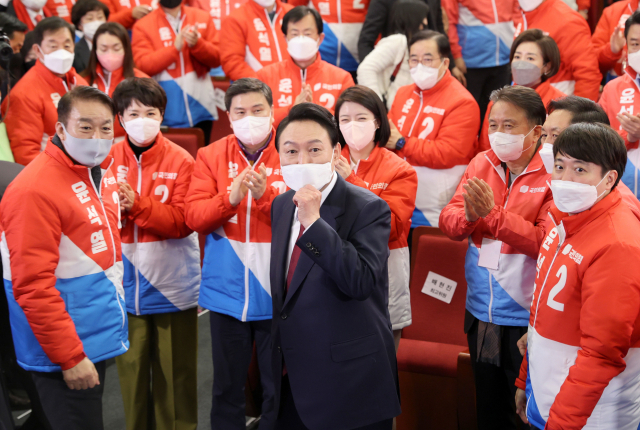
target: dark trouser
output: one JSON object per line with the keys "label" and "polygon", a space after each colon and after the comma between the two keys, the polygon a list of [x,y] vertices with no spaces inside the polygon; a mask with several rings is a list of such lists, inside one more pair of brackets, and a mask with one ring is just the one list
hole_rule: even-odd
{"label": "dark trouser", "polygon": [[493,430],[498,429],[505,430],[516,429],[516,419],[520,422],[520,428],[527,428],[515,412],[515,396],[516,390],[515,381],[519,373],[522,357],[517,346],[517,342],[527,331],[527,327],[519,327],[503,326],[501,341],[501,367],[477,361],[477,344],[478,324],[477,319],[469,329],[467,335],[476,388],[476,395],[478,430]]}
{"label": "dark trouser", "polygon": [[106,368],[106,361],[94,363],[99,376],[100,385],[96,385],[94,388],[83,390],[73,390],[69,388],[63,378],[62,372],[30,372],[37,389],[41,403],[52,430],[103,430],[102,397],[104,388]]}
{"label": "dark trouser", "polygon": [[[294,401],[290,386],[288,374],[282,378],[281,388],[280,409],[274,430],[308,430],[298,414]],[[393,418],[355,429],[354,430],[392,430]]]}
{"label": "dark trouser", "polygon": [[199,128],[203,130],[205,141],[205,146],[207,146],[210,142],[212,129],[213,127],[213,121],[211,120],[205,120],[207,121],[202,121],[194,125],[195,128]]}
{"label": "dark trouser", "polygon": [[245,396],[244,391],[253,349],[253,343],[255,339],[262,389],[262,413],[259,426],[259,430],[271,430],[275,421],[273,380],[271,368],[271,320],[243,322],[233,317],[211,311],[210,319],[213,365],[214,372],[211,417],[211,430],[246,430],[245,407]]}
{"label": "dark trouser", "polygon": [[503,87],[511,83],[511,77],[510,64],[506,65],[486,68],[468,68],[466,76],[467,82],[467,88],[477,102],[480,108],[481,118],[480,124],[482,124],[489,100],[492,91]]}

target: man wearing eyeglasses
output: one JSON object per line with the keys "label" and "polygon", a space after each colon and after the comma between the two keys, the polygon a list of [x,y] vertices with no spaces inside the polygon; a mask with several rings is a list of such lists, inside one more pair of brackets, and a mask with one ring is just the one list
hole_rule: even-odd
{"label": "man wearing eyeglasses", "polygon": [[402,87],[398,91],[389,114],[391,134],[387,148],[394,150],[415,168],[418,176],[418,190],[411,228],[419,226],[437,226],[440,212],[453,196],[468,163],[474,157],[478,131],[480,124],[480,112],[476,101],[463,85],[452,76],[449,70],[451,48],[446,36],[430,30],[417,32],[411,39],[409,45],[409,65],[414,84]]}

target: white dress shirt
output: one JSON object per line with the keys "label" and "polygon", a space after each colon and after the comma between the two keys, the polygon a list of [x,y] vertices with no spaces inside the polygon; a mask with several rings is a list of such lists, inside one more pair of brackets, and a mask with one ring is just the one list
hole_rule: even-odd
{"label": "white dress shirt", "polygon": [[[289,266],[293,250],[297,241],[300,230],[300,222],[298,218],[298,208],[296,207],[294,214],[292,226],[291,227],[290,240],[288,248],[286,264],[286,269],[285,274],[288,274]],[[337,173],[334,171],[332,175],[332,179],[322,192],[321,203],[321,207],[324,202],[334,187],[337,180]],[[313,222],[310,226],[305,229],[305,233],[313,224]]]}

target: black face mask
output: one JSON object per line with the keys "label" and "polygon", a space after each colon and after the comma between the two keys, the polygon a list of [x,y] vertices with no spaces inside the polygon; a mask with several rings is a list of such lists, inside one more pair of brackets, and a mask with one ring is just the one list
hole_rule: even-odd
{"label": "black face mask", "polygon": [[164,8],[172,9],[178,7],[182,2],[182,0],[160,0],[159,2],[161,6],[166,7]]}

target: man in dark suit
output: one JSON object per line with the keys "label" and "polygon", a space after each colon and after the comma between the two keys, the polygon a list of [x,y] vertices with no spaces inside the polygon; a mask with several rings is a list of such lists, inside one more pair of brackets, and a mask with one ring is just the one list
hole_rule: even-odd
{"label": "man in dark suit", "polygon": [[278,127],[276,145],[279,151],[284,181],[292,189],[274,200],[271,211],[272,237],[270,276],[273,301],[272,339],[276,407],[279,411],[276,428],[285,430],[353,430],[391,430],[393,418],[400,413],[396,359],[391,325],[387,308],[388,296],[387,258],[390,229],[390,209],[384,201],[368,191],[347,183],[333,170],[340,155],[337,128],[331,112],[310,102],[294,106]]}

